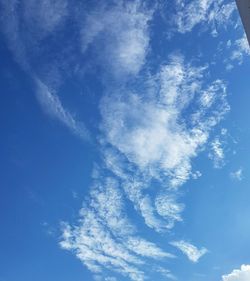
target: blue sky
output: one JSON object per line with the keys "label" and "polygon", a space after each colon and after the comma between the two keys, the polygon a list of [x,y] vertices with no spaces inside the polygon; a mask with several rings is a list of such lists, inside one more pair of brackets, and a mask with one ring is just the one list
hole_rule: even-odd
{"label": "blue sky", "polygon": [[0,235],[0,281],[55,281],[121,281],[168,280],[191,281],[250,281],[250,255],[249,251],[250,221],[249,186],[250,164],[248,156],[250,152],[249,107],[249,48],[234,1],[215,0],[169,1],[94,1],[42,0],[8,1],[0,0],[1,52],[0,76],[1,88],[1,160],[0,219],[2,225]]}

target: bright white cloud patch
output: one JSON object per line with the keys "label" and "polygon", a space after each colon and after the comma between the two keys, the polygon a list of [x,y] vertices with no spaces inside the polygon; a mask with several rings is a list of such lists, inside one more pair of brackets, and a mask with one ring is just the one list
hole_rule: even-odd
{"label": "bright white cloud patch", "polygon": [[231,273],[227,275],[223,275],[222,277],[222,281],[249,281],[250,279],[250,265],[242,265],[240,269],[234,269]]}
{"label": "bright white cloud patch", "polygon": [[209,251],[205,248],[198,249],[198,248],[188,242],[181,240],[182,241],[178,241],[170,242],[170,244],[176,247],[182,251],[188,258],[191,261],[195,263],[199,261],[200,258],[208,252]]}

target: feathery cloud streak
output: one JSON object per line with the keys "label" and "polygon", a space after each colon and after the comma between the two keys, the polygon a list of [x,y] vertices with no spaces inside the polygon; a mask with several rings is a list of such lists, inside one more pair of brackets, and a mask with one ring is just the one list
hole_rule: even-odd
{"label": "feathery cloud streak", "polygon": [[84,140],[89,139],[89,134],[87,130],[84,125],[80,122],[76,120],[70,112],[64,108],[59,98],[56,94],[51,93],[46,85],[41,82],[41,81],[36,79],[37,88],[36,95],[39,102],[46,113],[52,117],[57,119],[61,122],[67,127],[68,127],[70,131],[79,137]]}
{"label": "feathery cloud streak", "polygon": [[174,255],[164,251],[158,247],[153,243],[141,238],[136,234],[137,230],[131,223],[125,213],[124,199],[122,193],[119,189],[118,183],[113,178],[107,178],[100,182],[96,182],[96,185],[92,188],[90,200],[88,200],[80,212],[80,220],[78,225],[72,227],[67,224],[63,224],[63,235],[61,243],[62,248],[73,251],[76,255],[92,272],[99,273],[105,268],[111,270],[116,271],[127,276],[132,280],[138,281],[145,280],[145,272],[139,268],[147,262],[145,258],[150,259],[152,264],[154,260],[168,258],[174,258]]}
{"label": "feathery cloud streak", "polygon": [[201,257],[209,251],[205,248],[198,249],[198,248],[188,242],[181,240],[182,241],[178,241],[170,242],[171,245],[176,247],[180,250],[187,256],[189,260],[195,263],[198,262]]}

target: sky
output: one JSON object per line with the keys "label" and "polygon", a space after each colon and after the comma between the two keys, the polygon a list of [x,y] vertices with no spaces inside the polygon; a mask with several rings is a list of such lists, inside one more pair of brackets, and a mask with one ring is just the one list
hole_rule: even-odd
{"label": "sky", "polygon": [[174,1],[120,0],[113,1],[63,0],[0,0],[0,79],[1,91],[0,114],[1,118],[0,159],[1,182],[0,187],[0,281],[142,281],[146,280],[211,281],[250,281],[250,276],[250,198],[250,164],[249,91],[250,51],[235,2],[230,0],[178,0]]}

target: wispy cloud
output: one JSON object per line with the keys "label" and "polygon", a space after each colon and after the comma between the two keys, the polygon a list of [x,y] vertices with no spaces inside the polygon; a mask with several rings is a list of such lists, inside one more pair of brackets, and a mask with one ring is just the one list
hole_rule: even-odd
{"label": "wispy cloud", "polygon": [[209,157],[213,162],[215,168],[221,168],[224,164],[224,160],[225,156],[224,153],[223,146],[219,138],[217,136],[211,143],[211,149],[209,153]]}
{"label": "wispy cloud", "polygon": [[250,280],[250,265],[242,265],[240,269],[234,269],[231,273],[227,275],[223,275],[222,277],[222,281],[246,281]]}
{"label": "wispy cloud", "polygon": [[54,93],[52,93],[44,83],[37,79],[36,78],[37,90],[36,92],[37,98],[42,107],[44,111],[52,117],[59,120],[61,122],[67,127],[69,128],[71,132],[83,139],[85,140],[89,138],[89,134],[87,130],[84,125],[80,122],[76,120],[70,112],[64,108],[58,96]]}
{"label": "wispy cloud", "polygon": [[[168,64],[162,65],[158,74],[148,76],[149,87],[143,93],[128,88],[125,92],[111,93],[104,98],[101,105],[105,141],[112,145],[112,149],[108,149],[104,153],[107,167],[117,176],[123,180],[123,187],[129,198],[140,213],[148,226],[159,231],[172,228],[176,221],[181,221],[181,215],[184,205],[178,202],[175,190],[193,176],[191,161],[196,157],[203,146],[207,142],[210,130],[220,121],[229,109],[226,99],[226,87],[224,82],[220,80],[212,81],[209,86],[203,85],[202,76],[206,71],[206,67],[199,67],[187,64],[181,55],[172,55]],[[152,198],[146,191],[150,185],[152,179],[156,179],[164,187]],[[196,103],[195,111],[189,106]],[[127,171],[123,166],[130,167]],[[131,181],[131,172],[134,176]]]}
{"label": "wispy cloud", "polygon": [[232,13],[236,10],[236,6],[234,2],[225,3],[225,1],[221,0],[217,1],[211,0],[203,0],[201,1],[197,0],[192,1],[176,1],[176,8],[177,12],[173,18],[173,22],[175,23],[177,31],[181,33],[189,32],[195,27],[200,24],[203,24],[206,29],[210,29],[213,36],[217,36],[217,27],[222,25],[229,24]]}
{"label": "wispy cloud", "polygon": [[151,261],[168,258],[173,258],[173,255],[160,249],[153,243],[141,238],[136,235],[137,230],[133,226],[126,216],[124,207],[124,197],[115,180],[111,178],[107,178],[102,182],[98,182],[94,185],[89,199],[80,212],[80,220],[78,225],[72,227],[67,224],[63,224],[63,234],[61,244],[62,248],[73,251],[80,260],[94,273],[99,273],[106,269],[116,271],[123,274],[136,281],[144,280],[144,271],[141,270],[141,266],[147,262],[144,258],[149,258]]}
{"label": "wispy cloud", "polygon": [[230,53],[228,57],[224,60],[226,67],[227,70],[231,70],[237,65],[241,65],[246,58],[249,58],[250,53],[250,49],[245,33],[243,32],[241,37],[235,40],[236,41],[228,40],[225,47],[226,48],[228,49]]}
{"label": "wispy cloud", "polygon": [[235,180],[241,181],[243,178],[243,170],[244,169],[240,168],[239,169],[230,173],[230,177]]}
{"label": "wispy cloud", "polygon": [[199,261],[200,258],[208,252],[209,251],[205,248],[203,248],[199,249],[190,243],[183,240],[178,241],[170,242],[171,245],[176,247],[180,250],[187,256],[189,260],[195,263]]}
{"label": "wispy cloud", "polygon": [[[201,77],[204,72],[204,68],[197,68],[185,63],[181,57],[176,56],[171,59],[169,64],[161,67],[160,73],[155,76],[150,78],[155,85],[148,93],[144,93],[145,98],[142,98],[141,94],[133,92],[128,89],[126,93],[117,93],[113,96],[109,96],[104,99],[102,103],[102,112],[107,140],[122,153],[126,156],[128,160],[136,165],[142,170],[147,170],[153,175],[157,176],[158,172],[163,172],[171,178],[171,184],[176,187],[188,179],[191,168],[190,163],[190,159],[196,156],[200,146],[206,142],[209,129],[217,123],[222,115],[229,109],[225,101],[225,84],[221,81],[212,82],[212,87],[206,88],[202,88],[202,81]],[[182,123],[187,121],[184,117],[185,111],[191,101],[195,102],[194,96],[200,96],[200,93],[207,93],[216,95],[216,102],[220,107],[220,112],[216,110],[213,116],[207,116],[210,106],[208,105],[202,105],[197,111],[189,115],[192,119],[192,123]],[[217,93],[221,92],[220,99]]]}
{"label": "wispy cloud", "polygon": [[232,61],[236,61],[240,64],[242,64],[244,56],[245,57],[250,55],[250,48],[245,34],[243,34],[243,36],[235,41],[233,45],[234,49],[231,54],[230,58]]}
{"label": "wispy cloud", "polygon": [[[47,114],[63,123],[72,132],[80,138],[85,140],[89,139],[89,134],[83,123],[76,120],[72,113],[63,106],[57,94],[57,86],[62,83],[59,69],[58,62],[51,63],[51,59],[46,67],[47,57],[43,61],[39,66],[47,70],[46,74],[41,74],[41,71],[36,69],[37,60],[40,60],[41,53],[45,53],[43,48],[47,48],[40,41],[49,35],[55,34],[60,25],[62,25],[68,13],[68,7],[67,0],[59,0],[53,1],[49,0],[43,1],[37,1],[27,0],[21,4],[19,1],[11,0],[9,1],[0,1],[3,8],[1,15],[3,22],[2,28],[14,57],[21,67],[30,77],[36,83],[36,95],[39,102],[44,110]],[[67,64],[64,59],[63,64]],[[57,57],[60,52],[57,51]]]}
{"label": "wispy cloud", "polygon": [[[211,80],[207,64],[190,63],[179,53],[171,55],[158,67],[147,67],[146,58],[150,51],[150,22],[153,17],[154,9],[148,7],[144,1],[118,1],[85,10],[81,7],[70,9],[67,0],[26,1],[20,10],[20,2],[11,0],[4,5],[7,23],[4,28],[10,47],[18,62],[36,83],[38,100],[45,112],[65,125],[72,133],[85,140],[89,134],[84,125],[68,110],[60,99],[58,90],[64,82],[63,77],[68,77],[83,67],[80,61],[84,61],[88,55],[95,57],[95,64],[111,76],[105,83],[104,95],[101,100],[100,149],[103,161],[93,174],[94,182],[80,212],[79,221],[72,225],[64,222],[62,229],[61,247],[74,253],[91,272],[95,273],[96,279],[110,281],[115,279],[105,275],[107,270],[117,272],[135,281],[144,281],[152,271],[175,281],[175,276],[166,268],[157,266],[158,262],[175,257],[162,246],[143,238],[127,212],[126,203],[130,200],[135,211],[144,219],[146,226],[158,232],[170,231],[176,223],[182,221],[182,213],[185,207],[181,200],[179,188],[191,178],[196,179],[200,174],[192,169],[192,162],[208,143],[210,132],[222,119],[229,110],[225,82],[219,79]],[[234,4],[209,0],[177,1],[177,13],[173,23],[175,31],[182,33],[189,32],[199,24],[208,24],[213,36],[217,34],[216,26],[228,21],[234,10]],[[55,48],[55,42],[70,13],[79,38],[66,38],[74,39],[76,44],[68,44]],[[180,249],[191,261],[196,262],[208,251],[204,248],[199,249],[186,241],[175,241],[170,244]],[[220,140],[216,139],[211,144],[214,159],[219,163],[224,157]],[[245,46],[243,41],[239,41],[237,46],[244,52]],[[42,62],[38,70],[36,63],[38,59]],[[234,60],[239,59],[240,55],[234,54]],[[20,30],[20,21],[26,29]],[[131,76],[132,82],[126,83]]]}
{"label": "wispy cloud", "polygon": [[25,23],[29,28],[32,32],[33,36],[38,37],[39,40],[44,37],[50,33],[56,30],[57,27],[63,23],[68,14],[68,0],[48,0],[40,1],[26,0],[23,6],[23,15]]}
{"label": "wispy cloud", "polygon": [[85,52],[92,46],[98,54],[99,58],[108,66],[107,70],[111,69],[114,76],[118,75],[120,78],[128,74],[137,74],[140,70],[145,61],[146,56],[149,48],[149,36],[148,23],[152,16],[153,10],[145,8],[140,1],[129,2],[117,1],[117,4],[113,6],[103,4],[93,11],[88,13],[81,27],[81,33],[82,51]]}
{"label": "wispy cloud", "polygon": [[168,269],[161,267],[157,267],[156,270],[158,272],[165,278],[166,278],[170,280],[177,280],[177,279]]}
{"label": "wispy cloud", "polygon": [[[101,166],[95,171],[94,176],[96,183],[91,192],[89,198],[81,211],[80,222],[74,226],[65,225],[63,238],[61,244],[63,248],[73,251],[92,272],[102,272],[105,268],[119,272],[126,275],[133,280],[144,280],[146,273],[141,267],[149,257],[154,260],[172,258],[173,254],[168,253],[153,243],[137,236],[137,230],[126,215],[125,207],[126,197],[133,203],[135,210],[141,214],[147,226],[158,231],[163,231],[171,229],[177,221],[182,221],[181,213],[184,208],[184,204],[180,203],[177,188],[188,180],[193,175],[191,161],[199,152],[207,141],[210,130],[220,121],[229,109],[226,100],[225,83],[219,80],[211,81],[210,85],[203,85],[202,77],[206,71],[206,67],[193,66],[185,62],[182,56],[175,55],[170,58],[169,64],[163,65],[158,73],[147,77],[147,82],[150,86],[143,94],[127,88],[125,92],[107,94],[103,99],[101,105],[103,119],[102,128],[104,133],[101,139],[104,165],[105,169],[112,173],[112,177],[105,180],[100,180],[100,176],[103,172]],[[191,261],[196,262],[208,251],[204,248],[199,249],[185,241],[171,242],[185,253]],[[159,182],[162,187],[153,196],[146,191],[151,185],[152,179]],[[163,269],[155,271],[169,278],[175,279],[172,273]],[[188,110],[191,102],[196,104],[195,111]]]}

